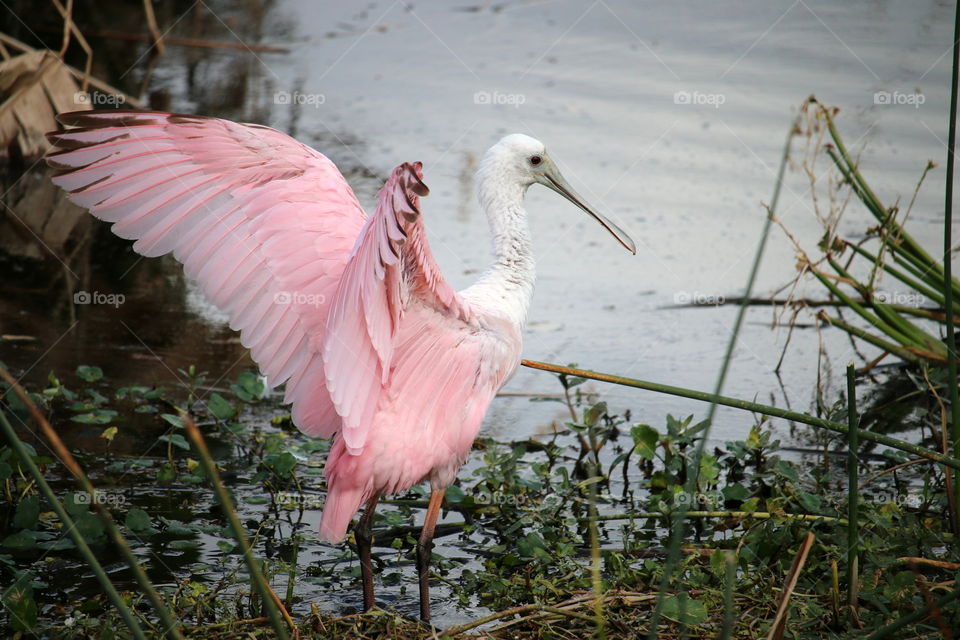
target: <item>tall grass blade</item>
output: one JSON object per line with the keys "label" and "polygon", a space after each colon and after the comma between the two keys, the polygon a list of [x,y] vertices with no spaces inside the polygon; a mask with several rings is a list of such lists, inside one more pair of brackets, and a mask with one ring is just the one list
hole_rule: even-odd
{"label": "tall grass blade", "polygon": [[848,558],[847,574],[848,602],[855,610],[858,600],[858,539],[859,535],[858,514],[859,483],[858,478],[858,427],[859,421],[856,406],[855,368],[852,362],[847,365],[848,434],[848,521],[847,525],[848,533]]}
{"label": "tall grass blade", "polygon": [[[699,482],[700,463],[717,408],[717,399],[723,388],[732,357],[756,278],[773,221],[789,156],[791,143],[799,123],[799,115],[791,122],[787,135],[772,197],[743,295],[743,301],[739,307],[718,375],[712,400],[704,424],[704,428],[692,460],[692,469],[688,472],[684,490],[689,497],[696,493]],[[679,507],[673,527],[665,569],[659,586],[657,601],[651,618],[649,638],[653,639],[657,637],[659,623],[668,587],[680,560],[680,551],[686,528],[685,514],[692,500],[684,500]],[[681,620],[681,630],[685,629],[685,621]]]}
{"label": "tall grass blade", "polygon": [[279,639],[285,640],[289,637],[272,590],[269,585],[257,560],[254,556],[251,546],[228,493],[223,485],[211,454],[197,426],[188,415],[183,414],[182,418],[188,436],[196,448],[202,466],[213,487],[216,497],[228,519],[228,522],[241,549],[254,587],[261,597],[271,626]]}
{"label": "tall grass blade", "polygon": [[[953,442],[954,457],[960,457],[960,399],[958,399],[958,379],[956,345],[954,322],[952,275],[952,222],[953,182],[955,166],[956,128],[958,93],[958,71],[960,67],[960,1],[955,5],[955,25],[953,45],[952,76],[947,158],[945,197],[944,244],[944,272],[943,276],[946,304],[946,332],[949,396],[951,407],[951,435]],[[960,474],[954,474],[954,496],[960,495]],[[960,518],[954,518],[953,527],[954,533],[960,533]]]}

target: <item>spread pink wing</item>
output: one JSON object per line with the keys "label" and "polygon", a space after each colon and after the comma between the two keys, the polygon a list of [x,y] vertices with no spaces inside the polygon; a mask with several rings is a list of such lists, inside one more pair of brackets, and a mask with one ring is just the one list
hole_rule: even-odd
{"label": "spread pink wing", "polygon": [[350,253],[367,218],[340,172],[328,158],[273,129],[205,117],[134,111],[85,111],[59,115],[61,123],[79,128],[48,134],[57,151],[48,156],[48,163],[57,170],[53,181],[99,218],[112,223],[115,234],[135,240],[134,249],[147,257],[172,252],[213,303],[225,310],[271,385],[287,382],[286,401],[293,403],[293,420],[308,434],[330,437],[342,425],[327,390],[322,349],[328,314]]}
{"label": "spread pink wing", "polygon": [[367,221],[361,232],[337,290],[328,320],[328,330],[323,348],[327,388],[338,413],[343,419],[343,437],[348,451],[355,454],[361,452],[381,395],[390,382],[394,353],[403,316],[428,310],[437,317],[431,329],[442,332],[447,321],[461,327],[472,317],[469,306],[444,279],[429,249],[419,207],[419,197],[429,193],[422,181],[421,163],[405,164],[395,169],[380,192],[376,212]]}

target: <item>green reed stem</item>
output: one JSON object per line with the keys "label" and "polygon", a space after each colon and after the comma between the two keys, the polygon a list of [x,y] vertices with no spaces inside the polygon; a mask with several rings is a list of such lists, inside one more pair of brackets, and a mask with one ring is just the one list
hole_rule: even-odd
{"label": "green reed stem", "polygon": [[[944,261],[943,278],[946,302],[946,337],[949,392],[951,407],[951,435],[953,442],[954,457],[960,457],[960,398],[958,398],[958,376],[954,320],[952,276],[952,224],[953,182],[955,166],[956,131],[958,93],[958,70],[960,70],[960,3],[955,8],[955,25],[953,47],[952,77],[945,194],[944,247]],[[960,495],[960,474],[954,474],[954,496]],[[960,519],[955,511],[953,527],[955,533],[960,533]]]}
{"label": "green reed stem", "polygon": [[260,595],[270,623],[277,637],[283,640],[287,640],[289,636],[273,597],[272,591],[257,560],[254,556],[251,546],[231,500],[221,480],[215,463],[202,435],[194,422],[184,414],[183,419],[187,434],[196,448],[201,463],[211,483],[218,501],[227,517],[228,522],[241,549],[254,587]]}
{"label": "green reed stem", "polygon": [[[716,381],[714,392],[703,427],[703,433],[697,444],[687,477],[684,489],[688,496],[695,494],[699,480],[700,464],[716,411],[719,395],[723,388],[739,333],[744,319],[765,247],[773,222],[787,164],[793,135],[798,126],[799,116],[791,122],[786,138],[771,200],[757,246],[743,295]],[[656,604],[651,619],[648,637],[652,640],[658,636],[658,626],[669,585],[679,563],[682,542],[685,535],[687,502],[681,504],[679,516],[673,526],[666,565],[659,586]],[[685,630],[686,624],[681,620],[681,630]]]}
{"label": "green reed stem", "polygon": [[844,331],[874,345],[883,350],[892,353],[907,362],[918,364],[925,358],[932,360],[938,360],[935,354],[924,352],[915,353],[905,348],[885,340],[858,327],[851,325],[836,317],[829,316],[825,313],[821,312],[818,317]]}
{"label": "green reed stem", "polygon": [[930,267],[917,260],[915,257],[907,253],[897,252],[893,252],[894,262],[910,272],[929,286],[938,290],[943,286],[943,282],[939,274],[935,273],[931,273]]}
{"label": "green reed stem", "polygon": [[[535,361],[524,360],[520,363],[527,367],[570,376],[580,377],[712,403],[781,418],[846,435],[849,429],[847,425],[802,413],[771,406],[690,389],[552,364]],[[955,469],[960,469],[960,458],[954,458],[896,438],[866,430],[858,429],[858,439],[901,450]]]}
{"label": "green reed stem", "polygon": [[[858,196],[868,209],[882,225],[887,226],[891,224],[891,217],[888,209],[882,205],[877,197],[864,179],[857,166],[850,156],[837,130],[833,119],[828,109],[820,105],[821,111],[825,117],[830,134],[839,152],[839,156],[831,150],[827,151],[838,168],[854,189]],[[896,232],[896,240],[889,245],[892,250],[910,254],[922,261],[939,275],[942,275],[942,270],[932,258],[913,237],[902,228],[894,223],[891,228]]]}
{"label": "green reed stem", "polygon": [[830,278],[811,265],[810,271],[832,294],[843,302],[845,306],[854,311],[870,324],[888,336],[896,340],[902,344],[909,342],[906,337],[890,325],[876,315],[872,313],[852,297],[843,292]]}
{"label": "green reed stem", "polygon": [[933,288],[928,286],[921,281],[915,279],[916,271],[913,275],[909,275],[889,265],[879,263],[879,258],[868,251],[852,243],[847,243],[846,246],[872,263],[881,266],[884,272],[893,276],[905,284],[923,295],[930,300],[941,306],[945,306],[945,298],[940,292]]}
{"label": "green reed stem", "polygon": [[827,258],[829,263],[839,275],[843,278],[868,301],[870,306],[880,319],[897,331],[897,335],[887,334],[897,339],[905,346],[911,346],[935,352],[942,350],[942,344],[937,340],[893,311],[889,306],[875,298],[871,298],[871,292],[854,278],[828,254]]}
{"label": "green reed stem", "polygon": [[858,598],[858,503],[859,493],[858,470],[858,426],[859,422],[856,406],[855,367],[851,361],[846,368],[847,386],[848,422],[848,520],[847,528],[848,536],[848,560],[847,573],[848,603],[856,609]]}

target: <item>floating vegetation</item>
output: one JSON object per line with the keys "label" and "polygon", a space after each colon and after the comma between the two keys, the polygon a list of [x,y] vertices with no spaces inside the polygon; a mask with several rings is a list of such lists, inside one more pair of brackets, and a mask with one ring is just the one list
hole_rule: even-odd
{"label": "floating vegetation", "polygon": [[[602,625],[608,639],[646,632],[664,570],[666,533],[682,507],[691,525],[662,609],[661,635],[679,634],[681,620],[689,637],[716,637],[732,610],[732,638],[767,634],[780,611],[804,637],[845,637],[852,623],[872,630],[951,593],[960,562],[948,524],[942,466],[909,464],[917,459],[893,448],[859,462],[858,475],[859,595],[851,610],[844,583],[833,575],[847,566],[849,518],[844,466],[785,456],[765,417],[746,424],[750,436],[703,452],[694,493],[684,491],[703,426],[690,416],[655,427],[614,414],[582,390],[586,378],[563,374],[564,398],[572,417],[559,433],[545,439],[515,442],[478,441],[472,462],[448,494],[438,538],[447,541],[434,557],[436,578],[465,614],[441,638],[588,637]],[[241,632],[272,636],[268,607],[281,602],[302,637],[434,637],[422,624],[390,612],[333,617],[319,613],[316,600],[358,592],[359,569],[352,553],[321,543],[302,515],[322,503],[321,465],[327,444],[298,435],[263,395],[259,378],[246,373],[221,391],[205,388],[205,376],[195,368],[186,370],[188,385],[170,388],[112,385],[97,367],[82,367],[27,395],[4,394],[4,421],[18,425],[18,436],[0,451],[5,536],[0,553],[7,630],[56,637],[101,637],[107,628],[118,637],[162,637],[166,609],[187,637],[234,637]],[[73,421],[99,432],[107,450],[90,475],[95,490],[71,490],[70,469],[43,452],[51,441],[35,440],[27,399],[55,421]],[[389,501],[375,523],[376,562],[394,563],[390,555],[414,562],[417,511],[426,507],[426,493],[416,491]],[[148,592],[122,577],[113,603],[108,589],[81,577],[97,565],[84,558],[84,545],[114,579],[128,574],[109,526],[97,515],[106,513],[148,571],[162,601],[152,604]],[[156,428],[148,455],[112,453],[111,446],[145,416]],[[188,407],[208,440],[233,502],[213,499],[213,462],[178,411]],[[155,481],[182,497],[175,518],[166,504],[138,498],[136,493]],[[957,625],[956,611],[943,609],[911,629]],[[382,574],[383,584],[414,588],[413,572],[402,569]],[[308,601],[299,594],[309,585],[314,596]],[[273,589],[263,592],[258,572]],[[245,561],[243,537],[253,550]],[[158,558],[170,568],[157,573]]]}

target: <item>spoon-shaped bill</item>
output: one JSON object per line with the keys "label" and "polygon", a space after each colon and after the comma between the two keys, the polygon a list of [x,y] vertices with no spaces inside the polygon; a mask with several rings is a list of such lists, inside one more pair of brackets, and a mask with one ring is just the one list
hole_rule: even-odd
{"label": "spoon-shaped bill", "polygon": [[628,250],[633,254],[636,254],[636,245],[629,235],[608,218],[592,209],[573,189],[560,173],[556,166],[551,164],[543,174],[545,179],[543,184],[560,194],[594,218],[603,226]]}

